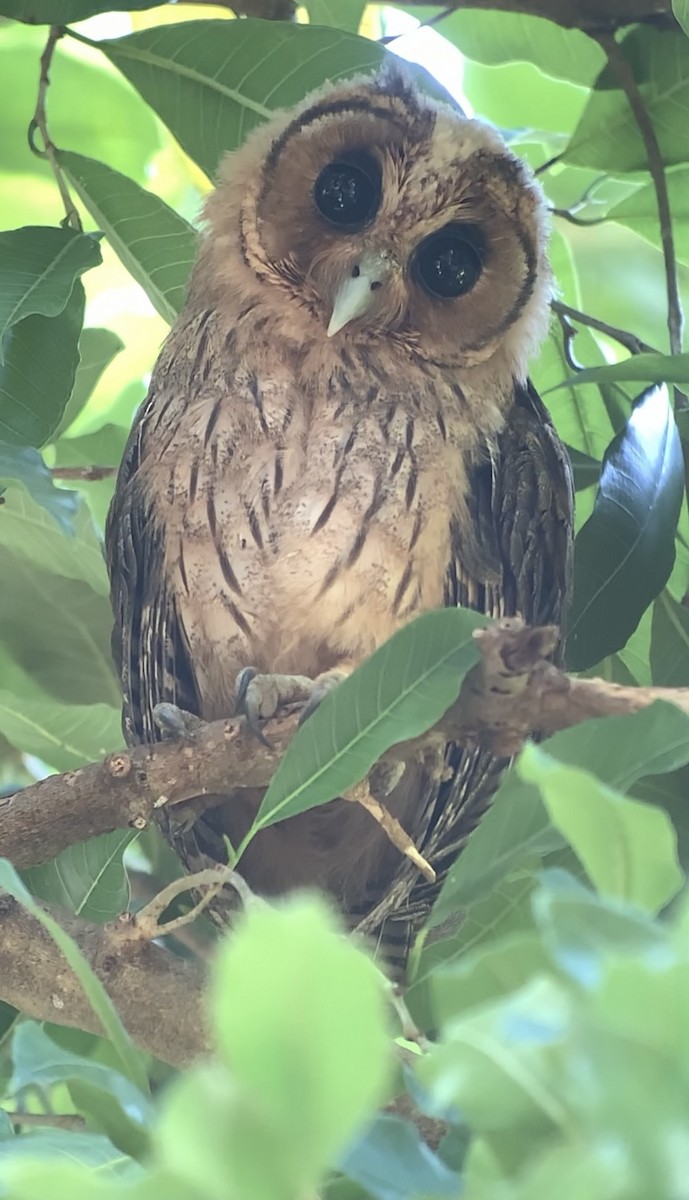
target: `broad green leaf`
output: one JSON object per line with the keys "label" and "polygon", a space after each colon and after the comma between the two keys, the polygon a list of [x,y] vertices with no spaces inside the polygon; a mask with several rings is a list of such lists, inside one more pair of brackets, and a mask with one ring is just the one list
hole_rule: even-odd
{"label": "broad green leaf", "polygon": [[51,697],[32,688],[29,695],[0,687],[0,730],[9,742],[24,753],[34,755],[57,771],[74,770],[121,747],[122,737],[119,707],[102,704],[80,705],[61,704]]}
{"label": "broad green leaf", "polygon": [[597,889],[604,894],[633,903],[654,913],[675,895],[684,880],[676,856],[676,836],[665,813],[642,802],[625,797],[603,784],[587,771],[577,767],[567,766],[552,759],[544,749],[529,745],[522,752],[517,769],[522,778],[538,788],[551,820],[571,845]]}
{"label": "broad green leaf", "polygon": [[[655,186],[650,182],[635,191],[608,211],[607,218],[627,226],[656,246],[661,246],[660,227]],[[666,181],[673,223],[673,237],[676,255],[683,263],[689,263],[689,168],[684,167],[666,173]]]}
{"label": "broad green leaf", "polygon": [[74,534],[74,521],[78,508],[78,498],[75,492],[55,486],[50,470],[46,466],[41,454],[32,448],[12,446],[0,442],[0,490],[6,481],[17,481],[30,493],[32,499],[46,510],[55,520],[64,534]]}
{"label": "broad green leaf", "polygon": [[[686,123],[689,116],[689,42],[683,34],[657,30],[649,26],[637,26],[620,42],[620,47],[633,71],[648,114],[653,123],[663,160],[668,165],[689,159],[689,146],[686,136]],[[629,171],[647,168],[647,155],[639,129],[626,96],[620,88],[614,71],[607,66],[599,78],[579,123],[564,153],[565,161],[608,171]]]}
{"label": "broad green leaf", "polygon": [[[0,1183],[8,1200],[38,1200],[49,1195],[55,1200],[115,1200],[121,1195],[121,1189],[100,1191],[99,1182],[101,1174],[115,1176],[123,1181],[134,1181],[142,1175],[142,1168],[116,1148],[108,1138],[89,1132],[46,1129],[27,1132],[8,1143],[3,1143],[0,1155]],[[64,1167],[69,1167],[67,1175],[70,1185],[61,1190]],[[81,1180],[82,1190],[74,1191],[74,1178]],[[75,1170],[74,1163],[82,1164],[82,1171]],[[39,1181],[34,1188],[29,1181]]]}
{"label": "broad green leaf", "polygon": [[476,1133],[507,1130],[522,1139],[527,1135],[532,1154],[539,1137],[557,1131],[564,1133],[570,1125],[565,1099],[561,1094],[557,1064],[559,1051],[568,1036],[571,1017],[571,1003],[563,988],[547,977],[539,976],[515,993],[472,1010],[458,1018],[450,1016],[444,1024],[443,1039],[419,1064],[416,1074],[430,1088],[432,1100],[439,1107],[456,1106]]}
{"label": "broad green leaf", "polygon": [[115,830],[70,847],[49,862],[23,871],[21,875],[34,896],[98,923],[103,923],[126,911],[129,903],[130,891],[127,873],[123,864],[124,851],[133,837],[131,831]]}
{"label": "broad green leaf", "polygon": [[85,19],[97,13],[113,11],[138,11],[154,7],[158,4],[160,0],[0,0],[0,15],[33,24],[68,24]]}
{"label": "broad green leaf", "polygon": [[[595,41],[577,29],[566,29],[549,20],[517,12],[471,10],[451,12],[435,24],[435,28],[467,57],[489,66],[520,61],[532,63],[546,75],[567,80],[576,84],[591,85],[605,63],[605,55]],[[414,14],[424,20],[424,9],[416,8]]]}
{"label": "broad green leaf", "polygon": [[78,1112],[85,1117],[88,1128],[96,1133],[103,1134],[124,1154],[140,1159],[148,1155],[150,1149],[149,1138],[145,1129],[142,1125],[131,1119],[127,1111],[117,1102],[108,1088],[78,1077],[68,1084],[69,1093],[73,1103]]}
{"label": "broad green leaf", "polygon": [[646,390],[637,400],[625,428],[616,436],[605,455],[593,514],[579,532],[575,544],[573,600],[568,619],[567,660],[570,669],[581,670],[622,648],[637,626],[644,611],[667,582],[675,558],[675,534],[684,491],[684,471],[682,451],[666,387],[660,386]]}
{"label": "broad green leaf", "polygon": [[[48,114],[51,138],[57,147],[68,146],[80,152],[106,161],[113,167],[141,181],[145,178],[147,165],[161,145],[160,128],[151,110],[116,72],[104,71],[97,57],[90,55],[88,59],[69,37],[59,43],[51,63]],[[18,200],[26,190],[35,188],[38,177],[52,188],[52,215],[57,221],[62,213],[49,161],[31,152],[26,134],[36,103],[38,61],[45,45],[46,30],[5,23],[0,41],[0,141],[4,171],[17,171],[21,176],[14,185]],[[57,5],[53,0],[41,0],[45,13],[56,11]]]}
{"label": "broad green leaf", "polygon": [[[431,916],[430,925],[436,926],[482,897],[492,893],[497,883],[525,864],[562,846],[562,836],[551,824],[536,787],[527,783],[513,768],[505,777],[488,811],[449,871]],[[584,764],[602,782],[623,792],[631,788],[641,777],[675,771],[689,760],[689,717],[673,706],[658,703],[635,714],[587,721],[556,734],[542,744],[549,757],[563,764]]]}
{"label": "broad green leaf", "polygon": [[68,433],[54,444],[55,468],[106,468],[102,478],[85,479],[77,479],[72,485],[87,497],[89,509],[99,529],[104,529],[107,514],[114,492],[118,466],[121,461],[129,431],[123,425],[108,423],[93,432],[74,437]]}
{"label": "broad green leaf", "polygon": [[[582,383],[577,376],[575,382],[571,382],[571,369],[565,362],[562,333],[558,324],[554,323],[530,374],[538,391],[545,399],[559,435],[568,446],[599,462],[616,431],[601,400],[599,389],[592,384]],[[602,360],[602,356],[589,330],[581,329],[576,338],[576,353],[579,361],[596,364]]]}
{"label": "broad green leaf", "polygon": [[307,0],[305,6],[308,12],[310,23],[314,25],[331,26],[356,34],[359,29],[366,6],[366,0]]}
{"label": "broad green leaf", "polygon": [[454,1171],[450,1170],[422,1139],[417,1129],[411,1124],[394,1115],[382,1113],[348,1151],[339,1164],[340,1169],[367,1189],[367,1194],[378,1200],[411,1200],[415,1197],[431,1197],[435,1200],[445,1196],[455,1199],[460,1193],[461,1177]]}
{"label": "broad green leaf", "polygon": [[568,132],[574,128],[581,115],[589,94],[588,90],[565,81],[547,77],[531,63],[512,63],[499,66],[488,66],[469,60],[465,64],[463,79],[463,90],[476,112],[503,130],[529,130],[533,141],[545,140],[549,143],[545,158],[565,148]]}
{"label": "broad green leaf", "polygon": [[169,325],[173,323],[184,301],[188,276],[196,254],[198,237],[194,228],[163,201],[131,180],[102,163],[70,152],[63,151],[59,153],[60,163],[74,189],[133,277],[142,287],[158,312]]}
{"label": "broad green leaf", "polygon": [[580,886],[569,891],[553,885],[555,872],[545,871],[541,877],[541,885],[532,896],[533,912],[544,941],[556,963],[577,982],[588,988],[597,987],[608,960],[627,956],[652,965],[662,959],[668,939],[662,925],[650,919],[637,909],[608,897],[601,897]]}
{"label": "broad green leaf", "polygon": [[525,985],[535,976],[549,969],[549,960],[539,938],[532,932],[521,932],[494,940],[435,972],[430,983],[434,1011],[439,1022],[443,1024],[467,1010],[498,999]]}
{"label": "broad green leaf", "polygon": [[118,1071],[94,1059],[82,1057],[63,1049],[47,1034],[44,1025],[25,1019],[17,1029],[12,1043],[13,1074],[9,1085],[10,1095],[15,1096],[26,1088],[38,1088],[46,1092],[57,1084],[80,1082],[108,1094],[123,1116],[140,1130],[152,1119],[151,1100],[127,1078]]}
{"label": "broad green leaf", "polygon": [[109,596],[109,586],[101,544],[86,506],[81,504],[74,519],[75,533],[71,536],[61,534],[55,518],[33,499],[22,485],[10,483],[5,492],[0,525],[0,546],[3,553],[10,552],[34,566],[39,563],[43,571],[83,582],[105,597]]}
{"label": "broad green leaf", "polygon": [[81,985],[90,1004],[117,1052],[123,1073],[144,1095],[149,1094],[148,1082],[141,1058],[137,1053],[103,985],[90,966],[77,945],[62,928],[54,917],[43,909],[33,898],[8,860],[0,858],[0,887],[8,892],[40,922],[56,943]]}
{"label": "broad green leaf", "polygon": [[[34,314],[50,317],[55,317],[64,311],[72,294],[76,279],[101,262],[101,254],[96,240],[90,235],[77,233],[70,229],[29,226],[0,233],[0,278],[2,282],[0,293],[0,339],[4,339],[11,326]],[[0,353],[0,363],[4,354],[4,348]]]}
{"label": "broad green leaf", "polygon": [[83,287],[78,279],[64,310],[54,317],[34,314],[13,325],[5,335],[3,347],[4,359],[0,365],[0,437],[9,444],[40,446],[50,439],[60,422],[73,388],[79,360],[78,343],[82,328],[85,302]]}
{"label": "broad green leaf", "polygon": [[587,368],[555,385],[553,390],[585,383],[627,382],[678,383],[689,382],[689,354],[667,355],[645,353],[632,356],[620,362],[598,367]]}
{"label": "broad green leaf", "polygon": [[[287,901],[280,909],[253,906],[219,954],[210,998],[221,1055],[231,1067],[233,1086],[243,1090],[245,1110],[259,1120],[265,1135],[265,1153],[281,1160],[276,1166],[282,1185],[278,1195],[305,1195],[335,1156],[342,1153],[382,1100],[389,1069],[389,1048],[384,1017],[384,991],[380,974],[365,955],[344,938],[319,900],[302,898]],[[249,1169],[238,1146],[235,1180],[241,1184],[240,1171]]]}
{"label": "broad green leaf", "polygon": [[112,331],[105,328],[84,328],[79,339],[79,363],[71,396],[66,406],[59,426],[55,434],[58,439],[80,413],[88,401],[102,374],[113,359],[124,347],[123,341]]}
{"label": "broad green leaf", "polygon": [[427,612],[399,631],[323,700],[293,738],[261,803],[253,831],[333,799],[360,781],[390,746],[421,734],[438,720],[456,699],[465,675],[480,658],[473,633],[487,624],[486,617],[460,608]]}
{"label": "broad green leaf", "polygon": [[689,0],[672,0],[672,10],[678,22],[686,33],[689,37]]}
{"label": "broad green leaf", "polygon": [[221,154],[242,144],[249,130],[279,110],[293,105],[328,79],[333,82],[360,72],[372,71],[382,63],[386,52],[372,41],[332,29],[247,19],[240,21],[192,21],[141,31],[116,40],[102,40],[96,46],[118,67],[167,125],[181,145],[209,176],[214,176]]}

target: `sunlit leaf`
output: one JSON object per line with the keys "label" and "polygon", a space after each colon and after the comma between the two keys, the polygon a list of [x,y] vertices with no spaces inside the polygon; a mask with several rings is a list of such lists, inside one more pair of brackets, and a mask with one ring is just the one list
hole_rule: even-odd
{"label": "sunlit leaf", "polygon": [[667,355],[644,353],[632,356],[620,362],[598,367],[587,368],[555,385],[554,390],[562,387],[588,383],[601,383],[621,381],[665,383],[682,383],[689,382],[689,354]]}
{"label": "sunlit leaf", "polygon": [[672,569],[675,553],[675,533],[684,491],[684,470],[681,446],[665,386],[644,391],[635,404],[631,417],[605,454],[594,512],[578,534],[575,546],[574,595],[568,620],[567,661],[571,669],[580,670],[621,649],[638,624],[643,612],[664,586]]}
{"label": "sunlit leaf", "polygon": [[326,697],[293,738],[264,797],[255,824],[256,830],[339,796],[359,781],[390,746],[418,735],[434,724],[456,699],[465,674],[478,660],[479,654],[473,633],[487,623],[484,616],[462,609],[446,609],[422,615],[394,635],[355,672]]}
{"label": "sunlit leaf", "polygon": [[605,895],[628,901],[654,912],[675,895],[684,880],[676,857],[676,838],[668,817],[661,810],[624,796],[603,784],[586,770],[556,762],[541,748],[531,745],[522,752],[517,769],[522,778],[539,789],[551,819],[571,845],[597,889]]}
{"label": "sunlit leaf", "polygon": [[[650,181],[609,210],[607,215],[609,219],[627,226],[656,246],[661,246],[660,226],[655,185]],[[678,259],[689,264],[689,168],[684,167],[666,173],[666,181],[673,224],[674,246]]]}

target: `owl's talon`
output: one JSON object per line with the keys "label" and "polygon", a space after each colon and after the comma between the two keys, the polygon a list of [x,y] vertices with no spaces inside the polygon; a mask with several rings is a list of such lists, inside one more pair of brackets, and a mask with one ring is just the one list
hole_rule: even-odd
{"label": "owl's talon", "polygon": [[312,715],[328,694],[336,688],[345,674],[338,672],[333,672],[322,676],[313,681],[311,693],[299,718],[299,726],[303,725],[308,718]]}
{"label": "owl's talon", "polygon": [[199,717],[180,708],[175,704],[167,702],[162,702],[155,705],[152,714],[154,722],[163,735],[164,739],[174,739],[193,740],[199,728],[203,723]]}

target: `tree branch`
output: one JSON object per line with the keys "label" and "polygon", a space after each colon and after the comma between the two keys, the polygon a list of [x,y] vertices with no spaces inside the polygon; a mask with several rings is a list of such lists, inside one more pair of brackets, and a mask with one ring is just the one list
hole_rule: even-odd
{"label": "tree branch", "polygon": [[[204,1023],[203,991],[204,975],[202,967],[195,961],[181,958],[145,940],[131,941],[121,935],[116,923],[98,927],[65,912],[51,909],[67,933],[73,938],[107,990],[133,1040],[142,1049],[171,1064],[183,1067],[209,1050]],[[101,1034],[102,1029],[83,990],[53,939],[36,918],[7,894],[0,895],[0,998],[30,1017]]]}
{"label": "tree branch", "polygon": [[[49,860],[68,847],[114,829],[145,828],[154,820],[157,808],[191,802],[199,815],[204,809],[203,797],[241,788],[266,787],[298,725],[297,713],[268,723],[269,747],[247,732],[243,718],[201,724],[193,739],[142,746],[109,755],[105,760],[62,775],[52,776],[0,800],[0,852],[21,869]],[[483,659],[466,678],[458,700],[435,727],[416,739],[393,746],[383,761],[398,762],[426,748],[450,740],[480,744],[497,754],[514,754],[532,731],[547,735],[593,717],[634,712],[661,698],[689,713],[689,689],[624,687],[599,679],[581,679],[565,674],[546,661],[558,635],[553,628],[529,629],[516,620],[504,620],[476,634]]]}

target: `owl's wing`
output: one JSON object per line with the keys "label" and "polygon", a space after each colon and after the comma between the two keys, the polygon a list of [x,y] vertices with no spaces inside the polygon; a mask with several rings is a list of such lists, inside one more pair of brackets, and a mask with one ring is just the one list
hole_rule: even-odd
{"label": "owl's wing", "polygon": [[153,407],[153,395],[149,399],[135,422],[126,447],[106,525],[105,546],[111,585],[111,600],[114,616],[112,650],[123,688],[123,730],[128,744],[160,740],[161,734],[153,719],[153,709],[157,703],[165,701],[191,712],[198,713],[198,699],[189,647],[165,579],[163,530],[153,508],[142,487],[138,472],[141,460],[148,416]]}
{"label": "owl's wing", "polygon": [[[470,475],[470,523],[452,529],[452,556],[447,570],[445,600],[446,606],[463,605],[496,617],[520,615],[528,624],[557,624],[563,631],[570,588],[573,535],[573,485],[570,465],[546,409],[531,383],[515,387],[515,401],[507,424],[496,444],[485,446]],[[436,897],[445,874],[487,807],[509,761],[480,750],[468,750],[451,743],[445,752],[449,778],[439,785],[431,780],[419,800],[419,823],[414,832],[415,842],[437,871],[438,881],[434,886],[424,882],[409,861],[402,863],[392,885],[359,925],[360,931],[377,932],[382,943],[394,945],[393,956],[403,963],[411,939]]]}

